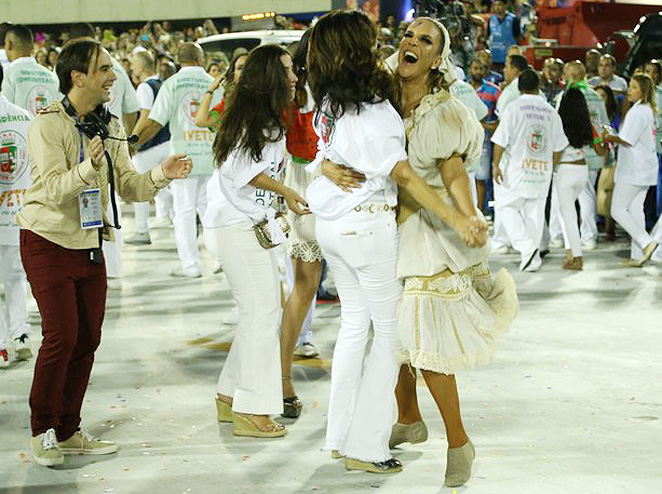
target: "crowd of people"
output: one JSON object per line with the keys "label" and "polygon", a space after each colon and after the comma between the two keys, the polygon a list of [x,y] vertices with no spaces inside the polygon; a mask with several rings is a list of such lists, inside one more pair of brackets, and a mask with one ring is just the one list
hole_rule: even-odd
{"label": "crowd of people", "polygon": [[[488,24],[468,9],[474,38],[469,49],[437,19],[420,16],[408,24],[389,19],[380,28],[359,11],[334,11],[319,18],[293,47],[270,45],[235,52],[231,60],[210,60],[195,39],[217,32],[213,22],[174,33],[167,21],[118,35],[81,23],[68,30],[61,47],[37,46],[29,26],[5,25],[1,34],[8,63],[0,73],[1,205],[0,260],[9,318],[0,317],[0,367],[32,357],[24,293],[29,283],[42,317],[42,339],[30,394],[33,459],[42,466],[61,465],[66,454],[107,454],[117,451],[117,444],[93,438],[80,427],[80,411],[101,334],[108,280],[121,277],[120,198],[134,204],[136,231],[123,241],[136,245],[150,244],[150,201],[154,200],[157,226],[173,224],[179,264],[171,276],[184,279],[202,277],[197,237],[200,220],[206,248],[226,276],[237,308],[237,332],[214,393],[219,422],[232,423],[235,436],[281,438],[288,430],[272,416],[299,417],[303,407],[290,376],[294,353],[317,356],[309,331],[316,293],[325,269],[334,280],[341,306],[341,321],[334,352],[325,449],[351,469],[380,473],[400,472],[402,465],[390,452],[397,444],[423,442],[428,436],[416,398],[416,368],[420,371],[444,419],[448,443],[445,484],[458,487],[469,480],[475,450],[462,422],[455,373],[492,361],[497,336],[507,331],[519,310],[515,284],[507,269],[491,274],[488,255],[516,250],[521,271],[537,272],[550,248],[565,247],[564,270],[583,270],[584,251],[596,248],[599,214],[605,218],[605,240],[614,240],[616,223],[633,239],[628,267],[641,267],[656,254],[662,228],[648,232],[660,209],[646,199],[650,187],[659,183],[661,64],[651,59],[627,81],[616,75],[615,57],[590,49],[584,61],[549,58],[539,74],[521,53],[522,21],[496,0]],[[285,253],[291,292],[282,305],[277,252]],[[391,424],[394,393],[397,401],[397,424]],[[493,221],[490,243],[486,217]]]}

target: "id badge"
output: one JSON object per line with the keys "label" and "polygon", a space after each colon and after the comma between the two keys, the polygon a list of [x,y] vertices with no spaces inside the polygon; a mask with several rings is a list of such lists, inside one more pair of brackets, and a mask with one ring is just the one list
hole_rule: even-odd
{"label": "id badge", "polygon": [[78,197],[81,225],[81,229],[90,229],[103,227],[103,223],[100,188],[88,189],[83,191]]}

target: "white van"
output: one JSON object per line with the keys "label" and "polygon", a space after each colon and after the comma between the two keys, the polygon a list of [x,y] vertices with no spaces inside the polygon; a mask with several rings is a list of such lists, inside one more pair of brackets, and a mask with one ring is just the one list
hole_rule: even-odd
{"label": "white van", "polygon": [[305,31],[303,30],[261,30],[257,31],[249,31],[229,33],[214,35],[198,39],[197,41],[201,46],[206,54],[213,58],[221,58],[219,54],[223,53],[228,60],[231,60],[234,52],[237,48],[244,48],[249,51],[258,46],[266,44],[278,44],[287,48],[290,44],[299,41]]}

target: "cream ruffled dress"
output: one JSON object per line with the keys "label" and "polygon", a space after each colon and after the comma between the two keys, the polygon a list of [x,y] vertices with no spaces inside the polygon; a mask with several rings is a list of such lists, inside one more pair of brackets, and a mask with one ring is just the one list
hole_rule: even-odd
{"label": "cream ruffled dress", "polygon": [[[495,351],[495,337],[507,331],[518,312],[519,306],[514,280],[504,268],[493,278],[488,265],[489,245],[479,248],[467,248],[457,233],[430,212],[421,208],[410,196],[400,191],[400,234],[398,275],[404,282],[404,292],[399,306],[397,326],[400,344],[399,361],[417,368],[448,374],[489,362]],[[463,156],[465,163],[475,163],[481,155],[484,132],[475,115],[444,89],[425,97],[405,123],[408,141],[409,162],[415,171],[451,205],[451,200],[441,178],[440,164],[455,154]]]}

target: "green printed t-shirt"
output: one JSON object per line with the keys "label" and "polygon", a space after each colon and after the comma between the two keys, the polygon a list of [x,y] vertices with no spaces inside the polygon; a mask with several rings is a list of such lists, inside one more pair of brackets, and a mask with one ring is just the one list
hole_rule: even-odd
{"label": "green printed t-shirt", "polygon": [[10,66],[5,72],[1,91],[2,95],[10,102],[28,111],[33,118],[38,111],[50,105],[54,100],[62,98],[59,89],[59,80],[53,72],[37,63],[33,57],[22,57],[13,61]]}
{"label": "green printed t-shirt", "polygon": [[[169,124],[171,137],[170,144],[170,154],[185,153],[192,159],[193,165],[192,175],[212,175],[214,164],[212,147],[214,139],[214,133],[207,128],[195,126],[195,117],[200,106],[200,102],[213,78],[205,72],[202,67],[183,67],[179,72],[165,81],[158,94],[148,118],[162,125]],[[214,100],[220,99],[215,95]],[[216,104],[218,100],[211,103]]]}

